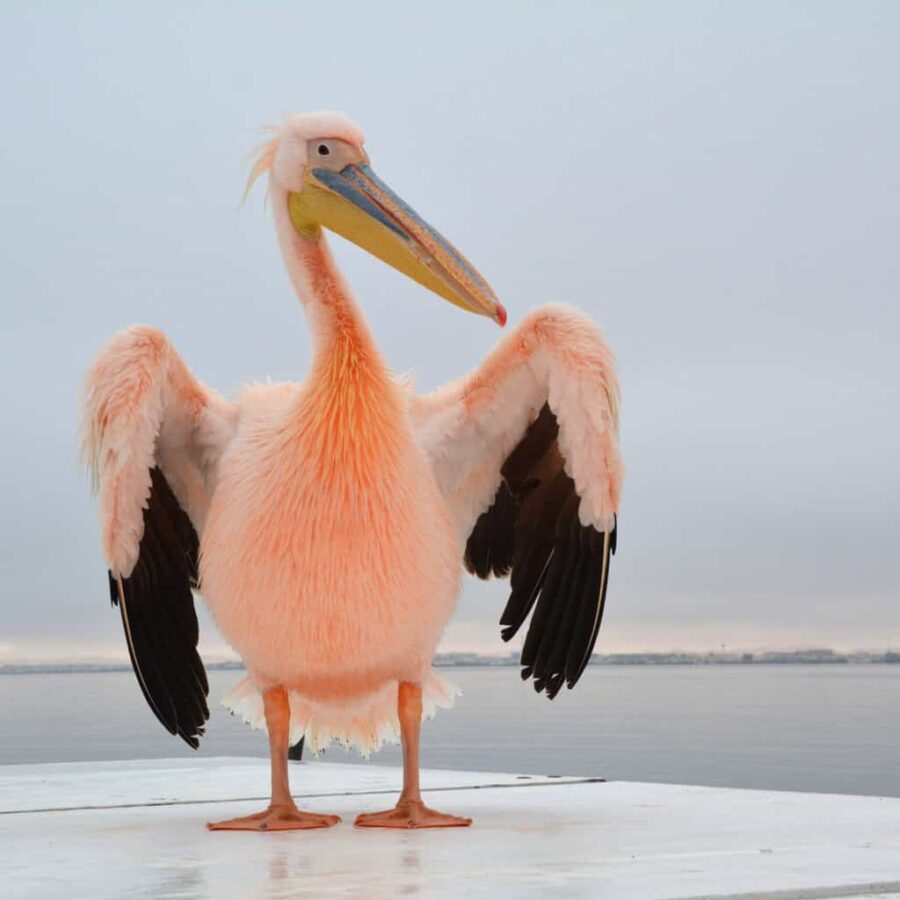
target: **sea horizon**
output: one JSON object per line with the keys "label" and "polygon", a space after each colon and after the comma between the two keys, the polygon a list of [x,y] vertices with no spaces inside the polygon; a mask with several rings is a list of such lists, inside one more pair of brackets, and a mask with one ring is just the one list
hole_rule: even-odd
{"label": "sea horizon", "polygon": [[[610,779],[766,789],[900,796],[900,777],[895,750],[900,738],[900,726],[894,713],[900,690],[900,667],[889,665],[598,665],[594,663],[573,691],[563,691],[551,704],[520,679],[517,667],[498,665],[448,667],[441,673],[462,691],[453,710],[442,710],[422,728],[423,758],[429,767],[472,771],[578,775]],[[233,663],[229,670],[210,666],[210,721],[197,752],[161,728],[144,701],[133,673],[122,667],[116,671],[26,672],[0,680],[0,705],[15,724],[0,747],[0,763],[13,764],[183,757],[266,756],[266,736],[226,713],[219,701],[244,675]],[[371,762],[391,766],[400,765],[400,750],[394,745],[383,748]],[[358,758],[334,745],[323,756],[328,762],[355,762]]]}
{"label": "sea horizon", "polygon": [[[643,651],[607,654],[594,653],[590,666],[615,665],[810,665],[849,664],[900,665],[900,652],[891,650],[858,649],[847,651],[826,647],[797,647],[789,649],[682,651]],[[107,657],[76,659],[22,659],[0,662],[0,675],[33,674],[52,674],[131,671],[132,666],[128,659],[111,659]],[[440,668],[499,667],[516,667],[520,665],[519,650],[503,654],[487,654],[474,651],[454,651],[434,654],[433,666]],[[244,662],[236,658],[217,658],[203,662],[206,670],[244,670]]]}

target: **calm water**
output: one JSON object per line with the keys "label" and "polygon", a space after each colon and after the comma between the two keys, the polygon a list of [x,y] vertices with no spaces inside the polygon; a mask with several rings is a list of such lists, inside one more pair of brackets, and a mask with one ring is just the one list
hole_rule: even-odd
{"label": "calm water", "polygon": [[[424,763],[434,767],[538,773],[599,775],[605,778],[900,796],[900,666],[593,666],[573,692],[564,692],[552,704],[519,680],[516,668],[443,670],[465,691],[454,710],[441,712],[423,728]],[[10,763],[190,756],[193,751],[163,731],[145,705],[131,673],[0,675],[0,763]],[[216,707],[199,755],[266,755],[265,738]],[[234,671],[210,672],[211,698],[215,703],[242,674]],[[400,752],[392,746],[373,757],[373,764],[397,764]],[[325,755],[331,761],[357,761],[357,757],[335,748]]]}

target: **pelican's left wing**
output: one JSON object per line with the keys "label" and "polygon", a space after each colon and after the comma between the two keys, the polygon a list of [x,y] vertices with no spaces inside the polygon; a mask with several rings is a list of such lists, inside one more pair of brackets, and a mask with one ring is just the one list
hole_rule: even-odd
{"label": "pelican's left wing", "polygon": [[103,547],[109,570],[110,598],[119,608],[132,665],[146,701],[164,727],[196,749],[209,714],[207,705],[208,681],[197,649],[198,627],[192,592],[197,585],[199,539],[206,516],[219,458],[232,437],[237,416],[236,408],[197,380],[163,334],[146,326],[135,326],[116,335],[97,357],[87,377],[84,418],[84,452],[98,488]]}
{"label": "pelican's left wing", "polygon": [[413,400],[411,413],[417,437],[430,460],[465,547],[465,566],[479,578],[510,576],[511,594],[500,620],[503,640],[510,640],[534,608],[521,656],[523,678],[533,677],[535,689],[553,698],[565,683],[572,688],[589,662],[602,619],[611,558],[616,546],[616,520],[623,470],[618,445],[618,387],[612,355],[593,322],[569,307],[549,305],[533,313],[499,344],[480,367],[459,381]]}

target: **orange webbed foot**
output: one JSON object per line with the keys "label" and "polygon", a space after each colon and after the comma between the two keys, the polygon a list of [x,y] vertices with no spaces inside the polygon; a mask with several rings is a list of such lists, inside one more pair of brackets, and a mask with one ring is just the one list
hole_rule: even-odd
{"label": "orange webbed foot", "polygon": [[207,823],[207,828],[211,831],[254,831],[259,832],[300,830],[331,827],[341,821],[340,816],[301,811],[295,805],[289,806],[270,806],[266,811],[248,816]]}
{"label": "orange webbed foot", "polygon": [[401,829],[467,827],[473,823],[471,818],[455,816],[435,811],[426,806],[422,801],[401,801],[392,809],[380,812],[359,814],[354,823],[357,827],[399,828]]}

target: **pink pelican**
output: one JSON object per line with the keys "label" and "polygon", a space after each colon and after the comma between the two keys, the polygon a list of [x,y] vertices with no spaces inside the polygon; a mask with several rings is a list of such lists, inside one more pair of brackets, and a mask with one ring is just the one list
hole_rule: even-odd
{"label": "pink pelican", "polygon": [[206,673],[197,651],[198,631],[192,591],[201,592],[222,634],[246,663],[247,675],[223,703],[269,733],[272,803],[260,814],[210,824],[210,829],[281,830],[331,826],[339,817],[298,810],[289,791],[287,749],[303,735],[314,750],[335,739],[367,753],[399,735],[404,759],[402,792],[394,809],[357,817],[356,825],[407,828],[469,825],[470,819],[434,811],[423,803],[418,780],[421,718],[454,699],[430,663],[455,604],[464,567],[481,578],[510,576],[511,594],[500,619],[503,640],[510,640],[534,608],[523,649],[521,675],[550,697],[575,684],[590,659],[603,613],[622,474],[617,438],[618,390],[612,354],[592,322],[567,306],[547,306],[530,313],[473,372],[438,390],[418,397],[387,366],[329,249],[323,229],[335,231],[452,303],[504,325],[507,312],[475,268],[373,173],[359,126],[334,112],[291,117],[260,151],[247,186],[266,172],[281,253],[313,334],[314,358],[305,382],[249,385],[230,403],[195,378],[161,331],[136,325],[116,335],[99,355],[86,378],[84,450],[95,477],[112,603],[118,606],[134,671],[150,708],[168,730],[196,748],[208,717]]}

